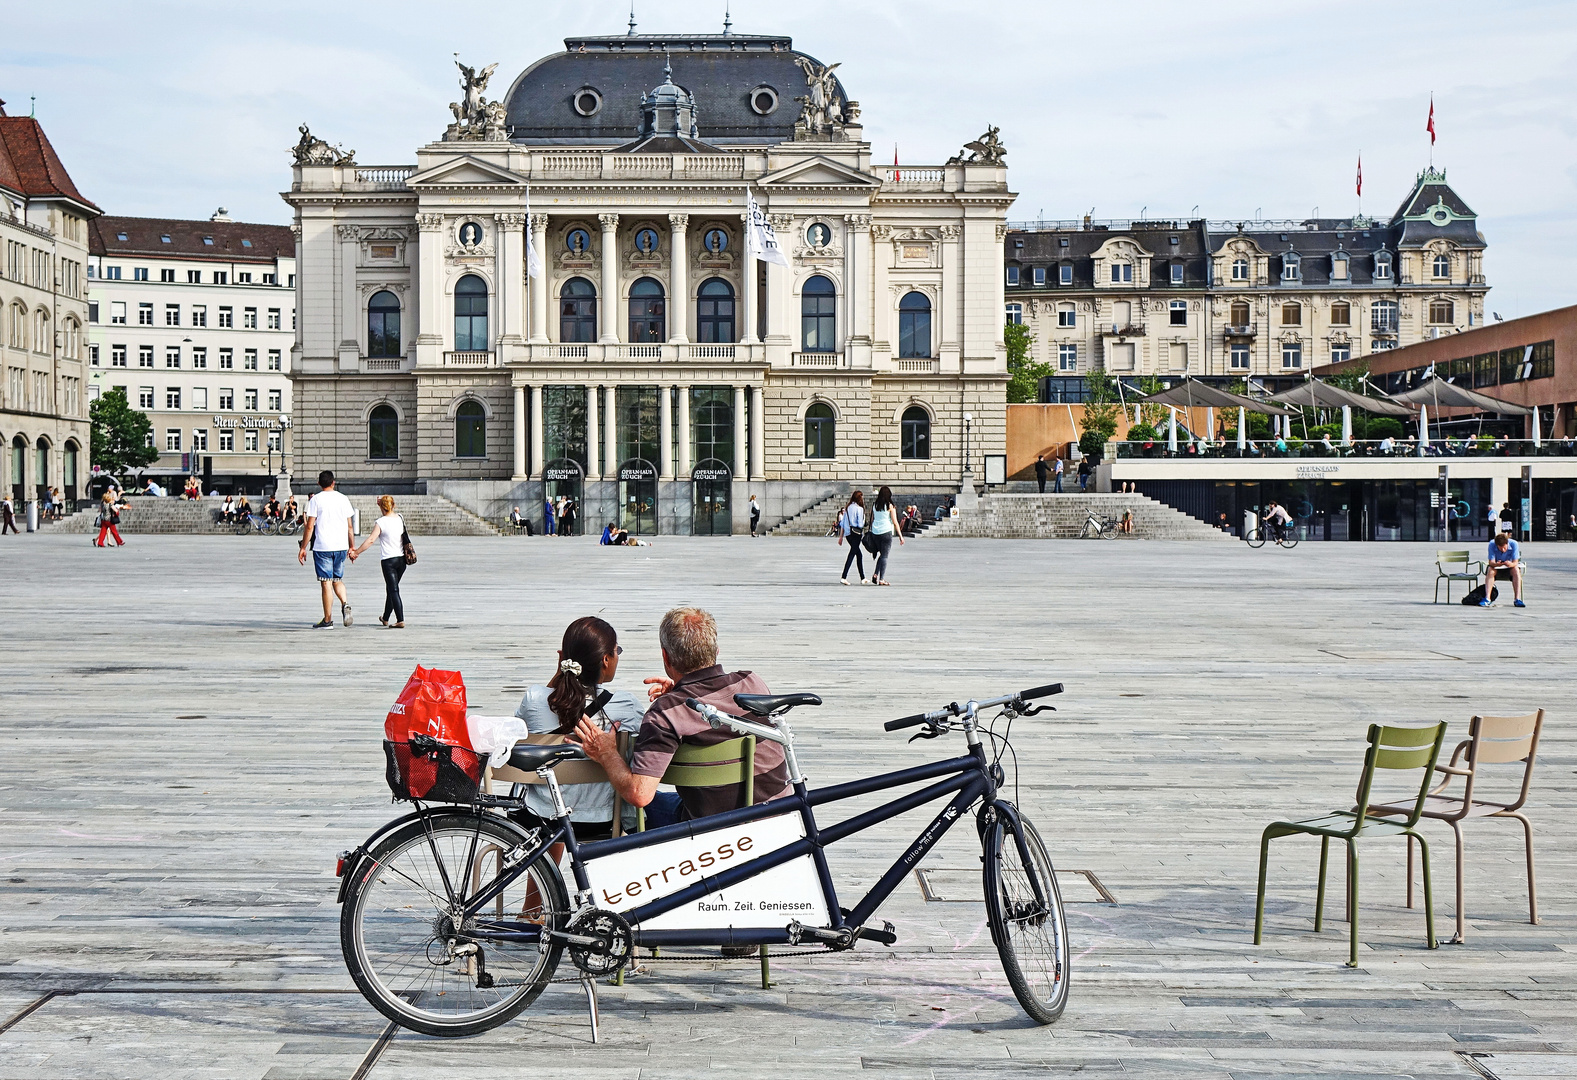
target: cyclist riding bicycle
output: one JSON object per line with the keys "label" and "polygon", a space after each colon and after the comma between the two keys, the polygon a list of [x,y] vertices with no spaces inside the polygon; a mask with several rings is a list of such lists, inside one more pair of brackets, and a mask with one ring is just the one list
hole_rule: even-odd
{"label": "cyclist riding bicycle", "polygon": [[1291,522],[1291,517],[1284,508],[1272,500],[1267,503],[1266,510],[1261,519],[1268,524],[1272,531],[1275,539],[1279,541],[1286,537],[1286,528]]}

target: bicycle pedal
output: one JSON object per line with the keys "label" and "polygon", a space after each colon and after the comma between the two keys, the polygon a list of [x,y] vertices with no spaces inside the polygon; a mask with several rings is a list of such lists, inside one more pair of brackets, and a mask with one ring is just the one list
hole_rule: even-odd
{"label": "bicycle pedal", "polygon": [[889,921],[884,921],[882,931],[867,927],[861,928],[857,933],[858,938],[874,941],[889,947],[895,944],[897,940],[894,925]]}

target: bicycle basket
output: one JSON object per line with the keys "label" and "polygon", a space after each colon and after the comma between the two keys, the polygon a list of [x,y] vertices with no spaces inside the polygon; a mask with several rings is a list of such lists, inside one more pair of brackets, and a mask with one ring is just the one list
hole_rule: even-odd
{"label": "bicycle basket", "polygon": [[473,801],[480,791],[486,757],[472,748],[466,721],[466,695],[461,673],[417,667],[389,712],[385,724],[386,779],[396,799],[424,799],[447,802]]}

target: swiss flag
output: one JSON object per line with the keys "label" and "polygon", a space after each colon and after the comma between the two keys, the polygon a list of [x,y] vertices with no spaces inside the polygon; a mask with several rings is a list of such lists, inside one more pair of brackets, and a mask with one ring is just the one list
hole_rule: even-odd
{"label": "swiss flag", "polygon": [[1426,128],[1431,137],[1431,145],[1434,146],[1436,139],[1436,131],[1434,117],[1433,101],[1431,96],[1428,120]]}
{"label": "swiss flag", "polygon": [[1361,197],[1362,185],[1361,153],[1358,158],[1356,178],[1356,194]]}

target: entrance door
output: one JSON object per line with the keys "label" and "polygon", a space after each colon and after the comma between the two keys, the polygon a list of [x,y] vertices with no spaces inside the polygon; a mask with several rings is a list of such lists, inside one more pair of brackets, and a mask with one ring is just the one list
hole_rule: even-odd
{"label": "entrance door", "polygon": [[692,470],[694,501],[693,535],[732,535],[731,491],[732,473],[727,464],[714,458],[702,462]]}
{"label": "entrance door", "polygon": [[[553,504],[555,529],[558,535],[584,535],[585,529],[582,489],[583,475],[580,465],[576,461],[566,458],[549,462],[543,470],[544,502]],[[568,499],[569,512],[563,522],[559,518],[559,498]],[[547,512],[545,504],[540,509],[545,531]],[[596,527],[600,533],[602,524],[598,523]]]}
{"label": "entrance door", "polygon": [[633,535],[657,535],[657,469],[650,461],[633,457],[620,464],[618,471],[619,503],[619,525]]}

